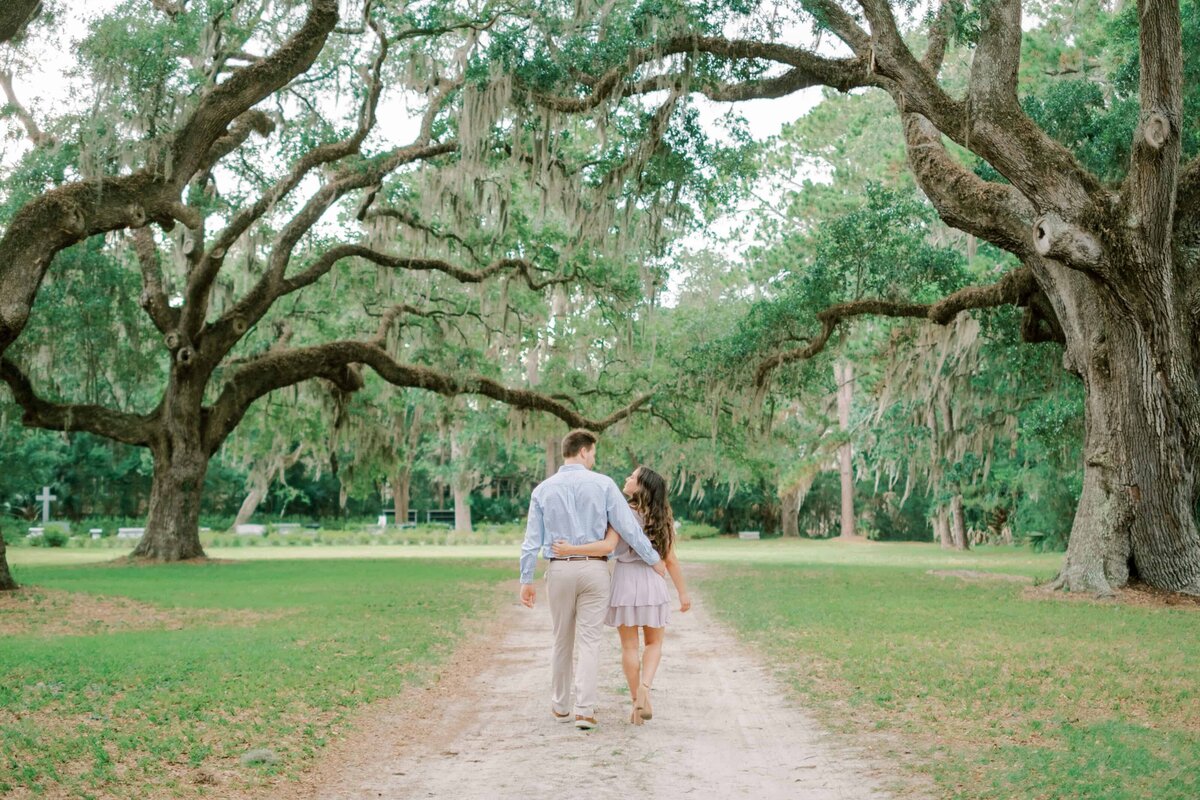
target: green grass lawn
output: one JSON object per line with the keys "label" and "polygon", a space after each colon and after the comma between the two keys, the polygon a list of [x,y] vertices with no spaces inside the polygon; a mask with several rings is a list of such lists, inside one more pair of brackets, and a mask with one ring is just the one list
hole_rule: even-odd
{"label": "green grass lawn", "polygon": [[[12,549],[14,575],[25,588],[19,598],[0,601],[0,796],[145,797],[202,796],[213,779],[225,786],[256,785],[278,773],[296,775],[328,739],[343,729],[353,709],[429,677],[463,631],[490,612],[502,596],[498,583],[514,572],[478,562],[393,560],[265,561],[226,564],[154,566],[37,566],[50,552],[73,560],[87,551]],[[239,757],[252,748],[271,748],[280,758],[274,765],[244,766]]]}
{"label": "green grass lawn", "polygon": [[[750,541],[722,538],[679,542],[681,559],[692,562],[720,562],[823,565],[849,564],[934,569],[963,569],[1020,574],[1047,580],[1056,573],[1062,560],[1062,553],[1039,554],[1023,547],[983,548],[963,553],[943,550],[932,544],[900,542],[865,542],[849,545],[836,541],[781,539]],[[224,560],[373,559],[413,558],[428,559],[513,559],[514,567],[520,551],[520,544],[357,544],[323,543],[311,546],[275,546],[268,540],[249,540],[257,543],[238,547],[209,546],[204,549],[210,558]],[[15,566],[82,564],[109,561],[131,554],[133,548],[52,548],[16,547],[8,549],[8,561]]]}
{"label": "green grass lawn", "polygon": [[[316,547],[209,548],[209,556],[237,563],[168,567],[76,566],[86,560],[122,555],[114,550],[10,548],[16,578],[47,596],[24,634],[5,636],[5,614],[0,612],[0,793],[41,788],[87,797],[147,797],[203,795],[197,774],[212,771],[226,784],[253,783],[302,770],[325,740],[339,733],[351,709],[425,677],[461,631],[460,621],[482,614],[496,601],[498,581],[516,576],[517,545],[327,545]],[[954,554],[927,544],[718,540],[681,542],[682,560],[709,563],[701,582],[707,605],[763,651],[804,703],[814,708],[826,725],[871,740],[935,783],[938,798],[1170,799],[1200,797],[1200,609],[1030,599],[1025,584],[938,576],[929,571],[1016,574],[1043,581],[1056,573],[1063,556],[1003,547]],[[53,620],[81,615],[79,600],[105,606],[85,630],[59,630]],[[273,747],[283,758],[276,766],[242,767],[238,756],[253,747]]]}
{"label": "green grass lawn", "polygon": [[[805,704],[813,706],[826,724],[897,753],[909,768],[932,777],[938,798],[1043,798],[1089,800],[1193,800],[1200,796],[1200,607],[1165,608],[1028,598],[1028,586],[1010,582],[979,582],[929,575],[927,569],[990,571],[1050,577],[1059,558],[1009,550],[954,555],[923,545],[843,545],[836,543],[723,543],[702,553],[705,560],[726,562],[709,569],[700,584],[710,607],[746,638],[760,647]],[[744,564],[725,557],[743,544],[760,547]]]}

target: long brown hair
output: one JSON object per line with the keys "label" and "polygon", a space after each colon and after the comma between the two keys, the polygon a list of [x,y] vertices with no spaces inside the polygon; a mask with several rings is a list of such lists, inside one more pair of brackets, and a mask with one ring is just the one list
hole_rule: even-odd
{"label": "long brown hair", "polygon": [[638,466],[636,473],[637,488],[630,499],[630,506],[642,516],[644,532],[659,555],[664,558],[669,554],[674,542],[675,533],[672,510],[667,498],[667,487],[665,479],[659,474],[645,466]]}

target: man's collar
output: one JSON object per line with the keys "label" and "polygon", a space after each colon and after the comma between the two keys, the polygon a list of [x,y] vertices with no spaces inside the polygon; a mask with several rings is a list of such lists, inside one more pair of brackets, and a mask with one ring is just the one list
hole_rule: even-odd
{"label": "man's collar", "polygon": [[564,471],[568,471],[585,470],[588,468],[581,464],[563,464],[559,469],[560,472]]}

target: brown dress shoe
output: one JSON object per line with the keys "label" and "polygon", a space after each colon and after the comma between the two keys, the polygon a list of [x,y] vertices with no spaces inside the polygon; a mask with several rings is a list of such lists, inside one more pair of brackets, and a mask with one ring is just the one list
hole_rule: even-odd
{"label": "brown dress shoe", "polygon": [[575,727],[582,730],[590,730],[596,728],[598,724],[597,720],[593,717],[587,717],[580,715],[575,715]]}

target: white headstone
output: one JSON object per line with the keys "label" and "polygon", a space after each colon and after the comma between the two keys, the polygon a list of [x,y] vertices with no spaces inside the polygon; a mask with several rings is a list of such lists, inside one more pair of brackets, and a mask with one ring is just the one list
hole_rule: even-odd
{"label": "white headstone", "polygon": [[738,535],[739,539],[744,540],[760,540],[760,531],[740,531]]}
{"label": "white headstone", "polygon": [[50,509],[49,511],[50,502],[59,499],[50,493],[50,487],[44,486],[40,495],[35,496],[35,499],[43,504],[42,519],[43,525],[50,521]]}
{"label": "white headstone", "polygon": [[88,530],[91,535],[91,539],[95,540],[101,538],[103,533],[103,529],[99,528],[92,528]]}
{"label": "white headstone", "polygon": [[263,536],[266,532],[266,526],[259,524],[240,524],[235,527],[235,533],[239,535],[250,535]]}
{"label": "white headstone", "polygon": [[118,528],[117,538],[122,539],[139,539],[143,537],[145,532],[145,529],[141,527],[129,527],[127,528]]}

